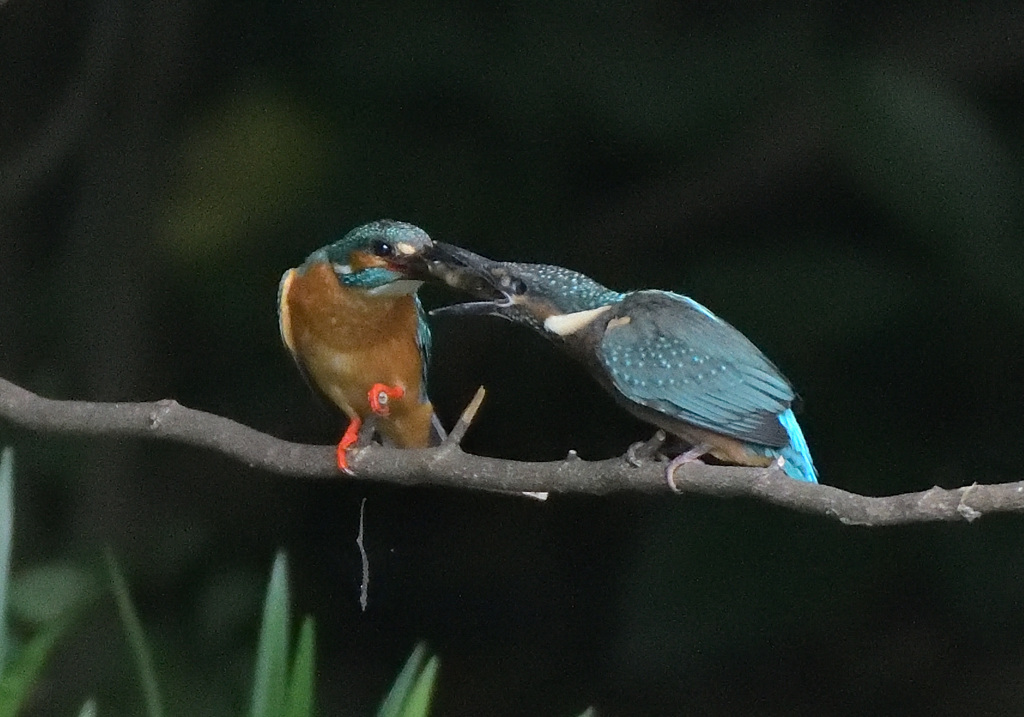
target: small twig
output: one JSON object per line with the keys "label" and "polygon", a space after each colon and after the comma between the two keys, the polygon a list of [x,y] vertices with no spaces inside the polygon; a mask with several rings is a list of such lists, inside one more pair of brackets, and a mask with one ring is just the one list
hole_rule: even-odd
{"label": "small twig", "polygon": [[479,409],[486,394],[485,386],[480,386],[475,393],[473,397],[460,416],[456,424],[448,435],[444,442],[445,444],[453,446],[459,446],[464,438],[466,433],[474,420]]}

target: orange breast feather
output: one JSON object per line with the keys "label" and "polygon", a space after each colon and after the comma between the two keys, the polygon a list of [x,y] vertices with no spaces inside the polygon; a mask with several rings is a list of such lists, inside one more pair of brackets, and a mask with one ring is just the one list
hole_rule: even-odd
{"label": "orange breast feather", "polygon": [[342,287],[329,264],[315,264],[301,273],[293,268],[282,280],[280,315],[281,332],[285,343],[319,390],[349,416],[365,418],[371,414],[367,394],[374,382],[404,388],[405,396],[391,403],[389,416],[380,418],[380,431],[399,447],[426,447],[430,442],[432,408],[429,402],[421,402],[422,360],[417,340],[418,318],[415,301],[411,295],[373,296],[362,290]]}

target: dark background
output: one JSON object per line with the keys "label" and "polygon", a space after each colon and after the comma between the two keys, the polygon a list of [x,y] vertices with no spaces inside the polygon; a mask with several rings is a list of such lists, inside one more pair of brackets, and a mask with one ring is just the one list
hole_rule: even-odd
{"label": "dark background", "polygon": [[[492,257],[568,265],[618,289],[660,287],[690,294],[741,329],[780,366],[804,395],[803,425],[824,483],[875,495],[1019,479],[1024,359],[1024,13],[1018,3],[783,4],[719,3],[326,4],[11,0],[0,2],[0,375],[50,397],[134,401],[170,397],[292,440],[331,443],[343,424],[312,398],[279,343],[275,310],[277,278],[312,250],[368,219],[394,217]],[[289,550],[297,607],[318,619],[321,714],[369,715],[416,640],[425,639],[442,660],[435,715],[571,715],[594,703],[603,715],[1024,714],[1024,522],[1013,515],[968,524],[857,529],[752,502],[665,496],[556,496],[546,503],[458,491],[290,480],[254,472],[211,453],[162,444],[36,436],[0,427],[0,439],[18,447],[16,569],[52,562],[90,566],[106,540],[123,560],[176,714],[236,714],[247,701],[259,604],[274,549]],[[541,339],[494,320],[436,321],[432,397],[449,426],[479,383],[491,391],[466,448],[508,458],[609,457],[647,434]],[[91,694],[105,714],[137,714],[142,702],[113,608],[102,600],[66,641],[36,695],[34,714],[70,714]],[[371,572],[369,612],[359,613],[356,527],[363,497]],[[456,298],[430,289],[428,306]]]}

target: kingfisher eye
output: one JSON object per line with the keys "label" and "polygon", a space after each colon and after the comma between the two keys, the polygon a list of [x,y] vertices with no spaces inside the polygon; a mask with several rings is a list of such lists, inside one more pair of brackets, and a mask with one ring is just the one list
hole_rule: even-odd
{"label": "kingfisher eye", "polygon": [[394,256],[394,249],[392,245],[384,240],[378,239],[372,241],[370,245],[371,252],[378,257],[387,258]]}
{"label": "kingfisher eye", "polygon": [[501,281],[503,288],[513,295],[522,295],[526,293],[528,289],[526,283],[521,278],[504,276]]}

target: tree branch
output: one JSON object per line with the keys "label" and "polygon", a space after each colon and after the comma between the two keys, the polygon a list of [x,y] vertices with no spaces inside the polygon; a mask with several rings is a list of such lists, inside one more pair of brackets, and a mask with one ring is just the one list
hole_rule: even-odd
{"label": "tree branch", "polygon": [[[336,469],[334,447],[298,444],[275,438],[223,417],[185,407],[170,399],[145,403],[104,403],[45,399],[0,378],[0,419],[31,430],[74,435],[100,435],[162,439],[214,450],[254,468],[297,478],[382,481],[404,485],[420,484],[511,492],[540,491],[606,494],[614,491],[669,492],[664,475],[664,462],[628,460],[626,456],[598,461],[583,461],[570,452],[565,460],[548,462],[520,462],[465,454],[453,440],[437,448],[399,450],[373,445],[354,451],[350,463],[356,476],[346,477]],[[1024,482],[942,489],[883,497],[860,496],[831,486],[805,483],[788,478],[781,470],[706,465],[698,461],[682,465],[675,473],[677,486],[685,493],[722,497],[751,497],[785,508],[835,519],[846,525],[877,526],[940,521],[971,521],[991,512],[1024,512]]]}

